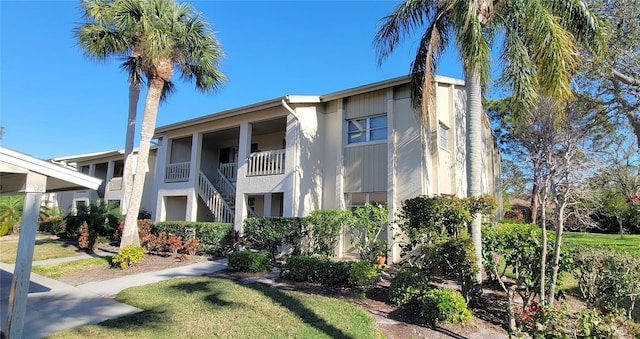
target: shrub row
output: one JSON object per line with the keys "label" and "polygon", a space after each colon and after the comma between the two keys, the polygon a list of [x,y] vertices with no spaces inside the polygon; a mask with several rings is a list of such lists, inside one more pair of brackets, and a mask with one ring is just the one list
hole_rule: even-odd
{"label": "shrub row", "polygon": [[335,262],[325,258],[323,259],[313,257],[293,255],[287,258],[283,275],[289,279],[296,281],[302,281],[327,284],[347,283],[351,266],[351,262]]}
{"label": "shrub row", "polygon": [[198,246],[197,250],[213,255],[222,255],[226,250],[232,246],[233,242],[233,225],[227,223],[205,222],[169,221],[165,222],[159,222],[151,224],[151,233],[157,237],[163,233],[168,234],[173,234],[185,241],[196,238],[202,240]]}
{"label": "shrub row", "polygon": [[573,253],[573,262],[575,266],[574,275],[578,283],[583,299],[590,305],[605,311],[613,311],[626,305],[627,318],[631,319],[632,312],[638,299],[640,290],[640,258],[631,254],[607,248],[587,248],[579,246]]}
{"label": "shrub row", "polygon": [[51,234],[57,234],[64,233],[66,229],[66,223],[63,217],[57,216],[55,217],[51,217],[41,221],[38,224],[38,231],[45,232]]}

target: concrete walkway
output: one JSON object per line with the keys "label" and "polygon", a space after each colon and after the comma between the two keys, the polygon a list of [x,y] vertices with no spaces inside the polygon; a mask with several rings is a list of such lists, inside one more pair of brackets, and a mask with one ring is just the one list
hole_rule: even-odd
{"label": "concrete walkway", "polygon": [[[85,284],[75,287],[31,272],[31,283],[29,291],[23,338],[42,338],[66,329],[94,324],[143,311],[137,308],[117,302],[111,298],[127,287],[139,286],[179,277],[200,276],[227,268],[226,258],[153,272],[148,272]],[[1,329],[5,329],[10,288],[15,265],[0,263],[0,319]],[[98,256],[96,255],[80,255],[75,257],[54,259],[34,262],[33,265],[51,264]],[[105,251],[103,255],[112,255]]]}

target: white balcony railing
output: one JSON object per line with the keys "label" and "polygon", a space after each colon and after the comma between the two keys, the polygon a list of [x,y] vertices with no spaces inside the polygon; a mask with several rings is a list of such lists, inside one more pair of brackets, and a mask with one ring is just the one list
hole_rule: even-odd
{"label": "white balcony railing", "polygon": [[226,178],[231,182],[236,182],[237,180],[237,164],[235,163],[221,163],[219,169]]}
{"label": "white balcony railing", "polygon": [[190,162],[182,162],[180,163],[171,163],[166,166],[165,179],[165,183],[180,182],[185,182],[189,180]]}
{"label": "white balcony railing", "polygon": [[122,190],[122,177],[113,177],[109,182],[107,187],[108,191],[118,191]]}
{"label": "white balcony railing", "polygon": [[285,149],[280,150],[264,151],[251,154],[248,159],[247,176],[258,176],[267,175],[284,174],[284,167]]}

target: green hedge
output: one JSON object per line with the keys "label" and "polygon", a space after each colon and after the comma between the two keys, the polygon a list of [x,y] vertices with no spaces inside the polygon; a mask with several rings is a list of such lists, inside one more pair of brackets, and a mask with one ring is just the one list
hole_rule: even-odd
{"label": "green hedge", "polygon": [[294,256],[288,256],[283,274],[287,278],[296,281],[316,282],[326,284],[330,284],[347,283],[351,266],[351,262],[334,262],[327,259],[321,259],[313,257],[292,255]]}
{"label": "green hedge", "polygon": [[39,222],[38,226],[38,230],[42,232],[46,232],[52,234],[56,234],[65,232],[66,223],[63,217],[51,217]]}
{"label": "green hedge", "polygon": [[248,247],[252,249],[268,253],[270,261],[275,264],[275,258],[277,254],[277,247],[286,244],[292,245],[295,254],[301,254],[301,240],[305,235],[304,229],[305,219],[296,217],[263,217],[261,218],[246,218],[244,224],[244,239]]}
{"label": "green hedge", "polygon": [[193,234],[188,230],[191,229],[195,230],[195,237],[202,240],[198,247],[198,251],[202,251],[214,255],[221,255],[229,248],[233,245],[233,225],[228,223],[206,222],[169,221],[168,221],[154,223],[151,227],[151,232],[156,236],[163,232],[170,234],[174,234],[181,237],[185,240],[189,239]]}
{"label": "green hedge", "polygon": [[239,251],[231,253],[228,257],[228,265],[229,269],[233,271],[248,272],[262,272],[267,271],[269,267],[268,263],[268,259],[266,255],[262,253],[254,252],[246,250],[244,251]]}

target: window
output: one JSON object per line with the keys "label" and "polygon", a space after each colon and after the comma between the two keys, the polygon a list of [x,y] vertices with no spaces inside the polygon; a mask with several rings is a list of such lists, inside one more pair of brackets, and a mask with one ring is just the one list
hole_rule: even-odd
{"label": "window", "polygon": [[346,199],[347,208],[353,211],[358,207],[364,206],[367,203],[386,203],[387,199],[387,192],[372,192],[370,193],[345,193]]}
{"label": "window", "polygon": [[441,147],[445,149],[449,149],[449,128],[444,125],[441,123],[439,123],[438,132],[438,143],[439,147]]}
{"label": "window", "polygon": [[386,140],[387,136],[387,118],[387,115],[378,116],[360,119],[348,120],[348,144],[373,141],[382,140]]}

